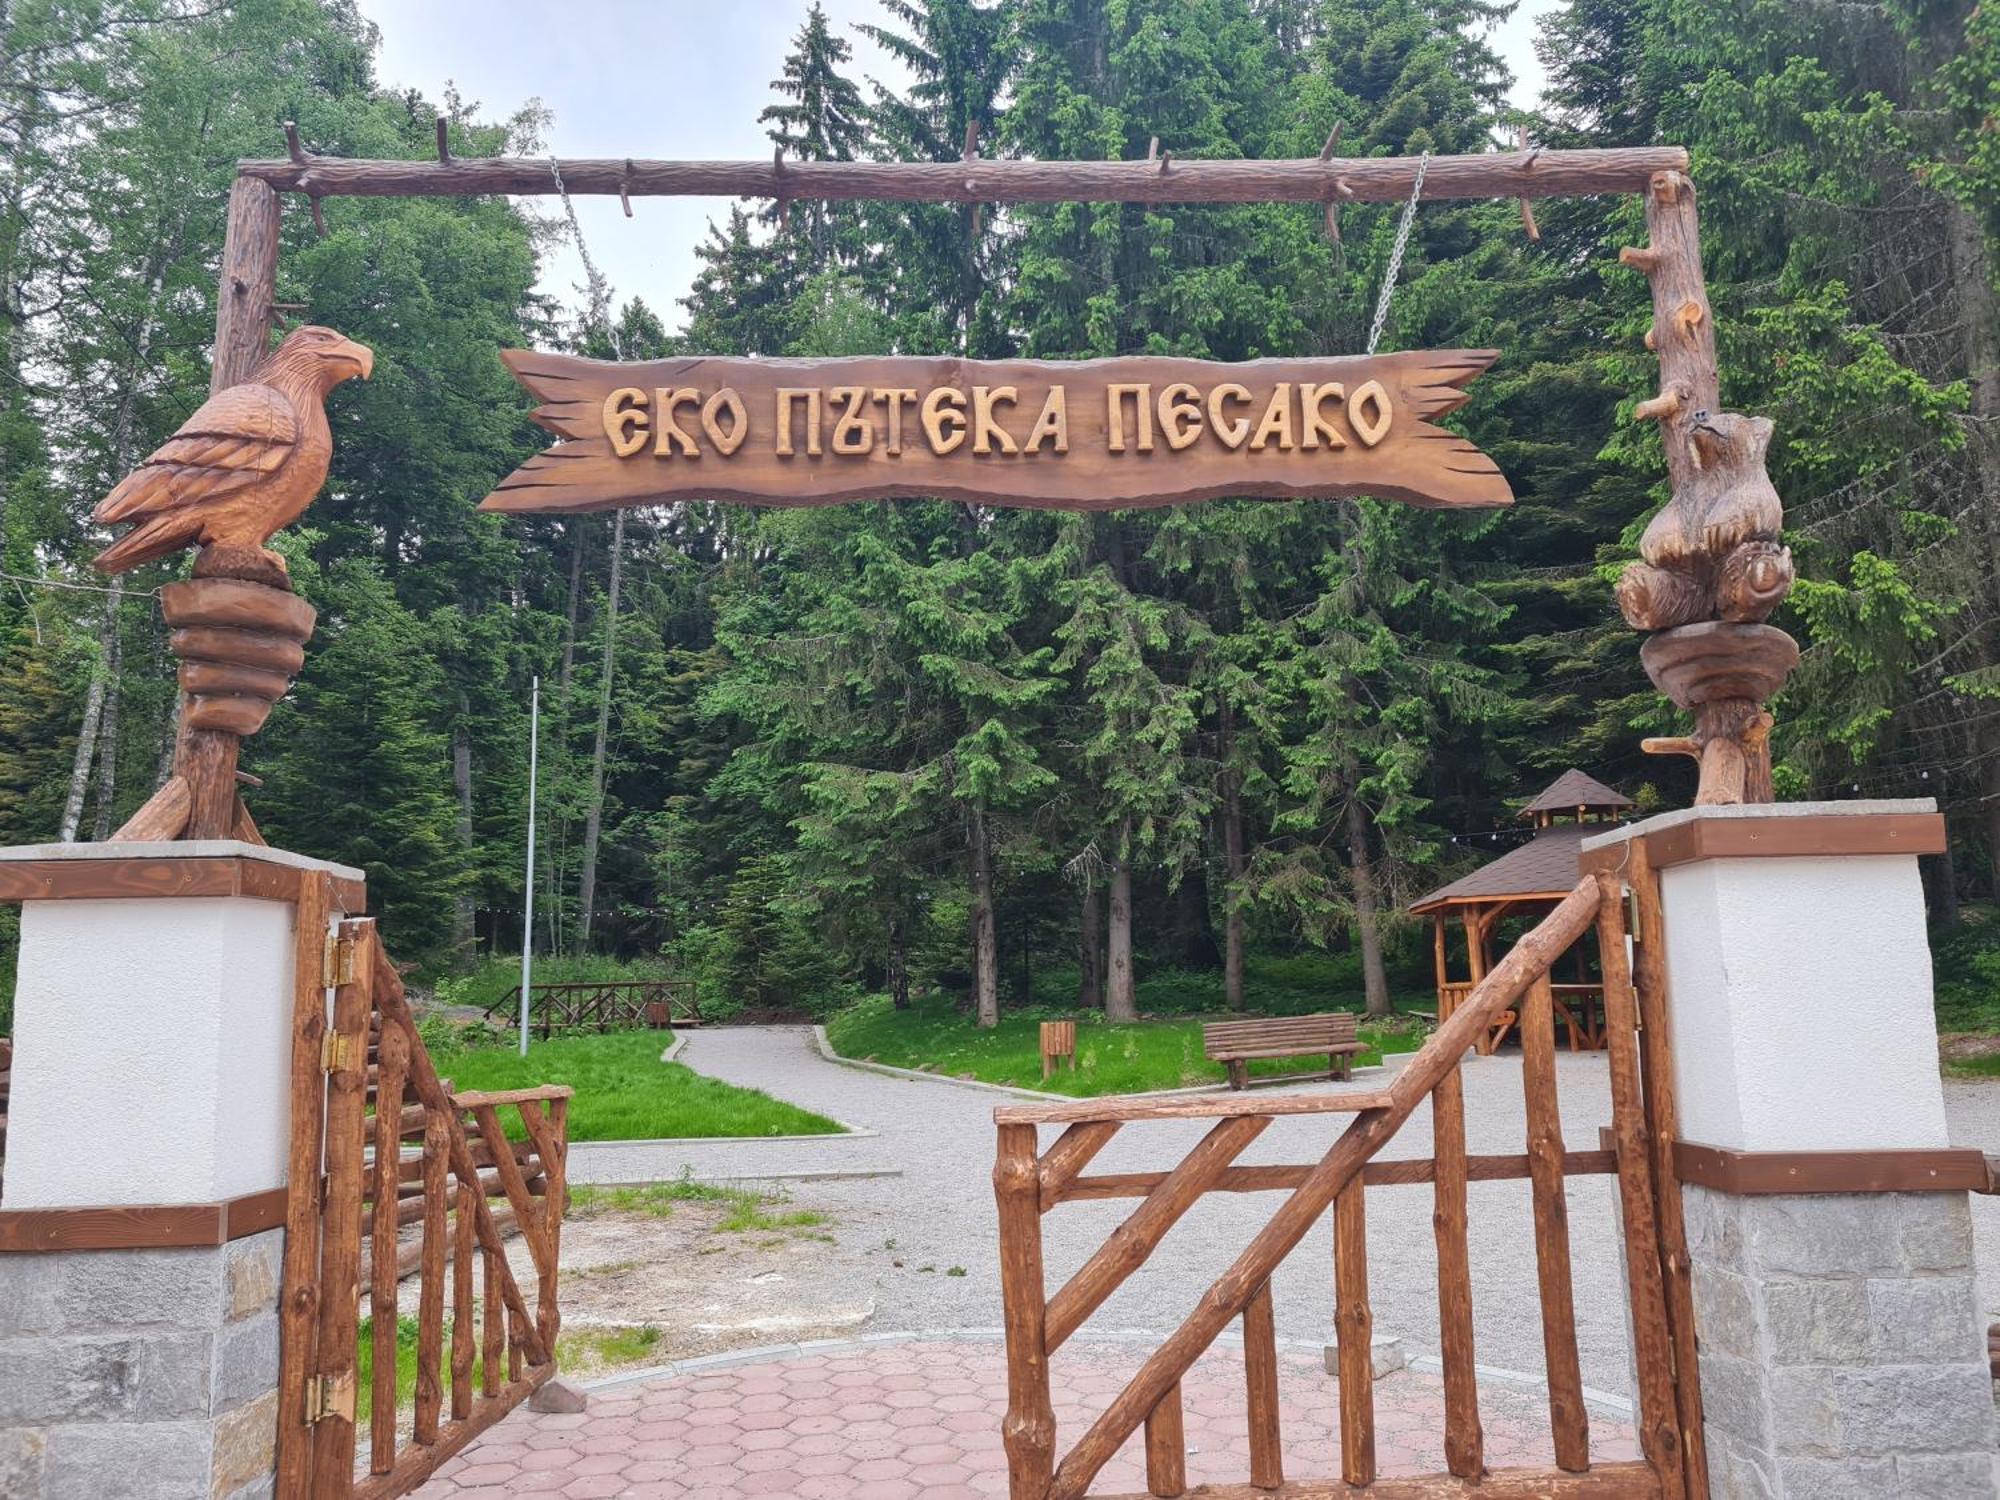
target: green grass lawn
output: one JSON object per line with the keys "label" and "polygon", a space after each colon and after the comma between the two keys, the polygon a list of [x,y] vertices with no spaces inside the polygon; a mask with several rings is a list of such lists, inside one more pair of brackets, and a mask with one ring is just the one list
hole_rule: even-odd
{"label": "green grass lawn", "polygon": [[[667,1032],[647,1030],[532,1041],[525,1059],[510,1045],[433,1051],[435,1067],[459,1092],[507,1090],[546,1083],[568,1084],[577,1091],[569,1107],[568,1134],[572,1142],[683,1137],[780,1136],[841,1132],[839,1124],[754,1090],[734,1086],[658,1060],[671,1038]],[[501,1111],[518,1139],[519,1127],[512,1110]]]}
{"label": "green grass lawn", "polygon": [[1958,1077],[2000,1077],[2000,1052],[1981,1051],[2000,1031],[2000,906],[1993,903],[1968,903],[1961,908],[1961,921],[1956,928],[1932,934],[1937,1022],[1940,1032],[1947,1034],[1945,1072]]}
{"label": "green grass lawn", "polygon": [[[886,996],[875,996],[851,1006],[827,1023],[828,1039],[842,1056],[933,1072],[1084,1097],[1172,1088],[1224,1081],[1225,1068],[1204,1058],[1199,1020],[1173,1019],[1113,1025],[1093,1016],[1078,1017],[1077,1068],[1060,1068],[1044,1083],[1040,1076],[1038,1015],[1003,1015],[999,1027],[982,1032],[947,1000],[916,1001],[908,1011],[895,1012]],[[1355,1057],[1357,1067],[1381,1062],[1382,1050],[1414,1050],[1418,1033],[1408,1028],[1362,1026],[1358,1038],[1371,1049]],[[1310,1071],[1316,1067],[1311,1056],[1252,1062],[1252,1078]]]}

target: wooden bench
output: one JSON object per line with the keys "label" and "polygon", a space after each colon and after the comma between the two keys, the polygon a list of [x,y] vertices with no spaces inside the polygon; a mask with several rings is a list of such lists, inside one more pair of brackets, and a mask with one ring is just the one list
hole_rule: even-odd
{"label": "wooden bench", "polygon": [[1354,1055],[1367,1049],[1357,1038],[1356,1019],[1352,1013],[1342,1012],[1299,1017],[1273,1017],[1205,1023],[1202,1030],[1206,1057],[1226,1064],[1231,1089],[1247,1087],[1249,1059],[1327,1054],[1329,1078],[1349,1079]]}

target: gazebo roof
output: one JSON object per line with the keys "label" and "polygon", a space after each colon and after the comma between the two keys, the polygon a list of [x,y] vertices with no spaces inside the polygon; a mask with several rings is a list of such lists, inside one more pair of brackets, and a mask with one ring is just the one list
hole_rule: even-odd
{"label": "gazebo roof", "polygon": [[1578,769],[1570,768],[1521,810],[1518,816],[1529,819],[1538,813],[1574,812],[1580,809],[1599,811],[1618,811],[1636,807],[1634,802]]}
{"label": "gazebo roof", "polygon": [[1554,824],[1539,831],[1531,841],[1412,903],[1410,911],[1423,914],[1446,906],[1497,900],[1542,897],[1558,900],[1570,893],[1579,879],[1580,845],[1583,837],[1604,831],[1601,827],[1577,823]]}

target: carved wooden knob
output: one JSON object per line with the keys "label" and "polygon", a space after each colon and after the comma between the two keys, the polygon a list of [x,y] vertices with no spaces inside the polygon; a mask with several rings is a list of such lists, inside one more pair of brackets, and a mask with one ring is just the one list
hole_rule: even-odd
{"label": "carved wooden knob", "polygon": [[274,702],[285,694],[304,660],[304,644],[312,635],[317,611],[295,594],[261,584],[230,578],[199,578],[166,585],[160,591],[163,613],[173,630],[168,647],[180,659],[179,682],[188,697],[184,721],[187,727],[248,736],[260,731]]}

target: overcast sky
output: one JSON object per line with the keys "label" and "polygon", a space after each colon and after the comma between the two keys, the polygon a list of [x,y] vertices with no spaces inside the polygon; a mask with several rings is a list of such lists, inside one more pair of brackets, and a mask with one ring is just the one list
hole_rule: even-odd
{"label": "overcast sky", "polygon": [[[807,0],[748,0],[700,5],[681,0],[576,0],[559,8],[543,0],[359,0],[360,8],[382,31],[379,78],[386,87],[415,87],[435,102],[451,82],[488,117],[503,117],[536,97],[553,113],[548,145],[564,157],[767,158],[771,147],[756,116],[772,99],[768,87],[807,8]],[[674,327],[683,319],[678,303],[695,271],[694,251],[709,219],[727,212],[719,199],[639,199],[628,222],[615,198],[583,198],[576,205],[593,256],[620,299],[640,295]],[[1555,0],[1523,0],[1495,40],[1517,79],[1515,103],[1532,107],[1543,76],[1531,48],[1534,22]],[[893,65],[852,26],[880,16],[877,0],[821,0],[831,22],[854,46],[856,73],[897,82]],[[572,305],[579,303],[583,272],[572,246],[546,263],[542,289]],[[556,212],[555,199],[543,199],[542,211]]]}

